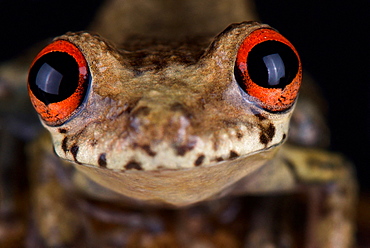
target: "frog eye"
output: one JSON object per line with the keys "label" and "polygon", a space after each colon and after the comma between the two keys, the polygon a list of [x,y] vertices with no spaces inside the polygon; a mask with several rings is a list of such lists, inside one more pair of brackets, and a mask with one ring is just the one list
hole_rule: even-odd
{"label": "frog eye", "polygon": [[36,57],[31,65],[28,78],[28,90],[31,101],[36,110],[45,123],[52,126],[62,124],[73,115],[84,100],[88,85],[89,77],[88,66],[84,56],[78,48],[70,42],[63,40],[57,40],[44,48]]}
{"label": "frog eye", "polygon": [[294,103],[297,97],[299,88],[301,83],[302,73],[300,59],[297,52],[291,43],[285,38],[277,32],[271,29],[264,28],[253,31],[242,43],[238,51],[234,71],[236,80],[240,87],[248,96],[251,101],[255,102],[264,109],[268,111],[275,112],[283,111],[289,109]]}

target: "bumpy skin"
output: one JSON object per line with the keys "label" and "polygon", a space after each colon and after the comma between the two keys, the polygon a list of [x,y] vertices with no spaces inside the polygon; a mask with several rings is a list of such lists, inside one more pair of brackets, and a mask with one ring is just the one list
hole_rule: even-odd
{"label": "bumpy skin", "polygon": [[134,198],[164,202],[178,206],[191,204],[221,194],[225,190],[230,191],[230,186],[266,163],[275,154],[275,148],[284,142],[287,136],[289,120],[293,108],[281,113],[269,113],[250,102],[245,98],[234,77],[234,63],[239,45],[253,30],[269,26],[256,23],[244,23],[230,26],[209,45],[187,47],[186,44],[175,42],[171,44],[161,43],[151,47],[145,46],[137,52],[116,49],[101,38],[87,33],[69,34],[56,38],[70,41],[77,45],[84,54],[88,62],[91,74],[91,84],[86,103],[69,121],[56,127],[44,125],[52,134],[55,152],[61,157],[76,163],[78,169],[84,172],[101,184],[118,192]]}
{"label": "bumpy skin", "polygon": [[[255,23],[233,24],[214,39],[208,47],[197,46],[185,47],[186,43],[149,43],[136,53],[117,49],[99,36],[83,33],[72,33],[56,38],[73,42],[85,55],[91,74],[91,85],[85,105],[66,123],[56,126],[45,125],[52,135],[55,151],[59,156],[72,162],[77,171],[64,172],[66,178],[73,178],[64,186],[95,198],[103,198],[107,201],[127,205],[166,205],[181,207],[230,195],[307,191],[309,199],[306,235],[308,247],[349,247],[352,242],[352,227],[353,204],[355,200],[355,184],[349,164],[339,156],[320,151],[310,150],[283,145],[287,135],[289,121],[293,108],[284,112],[270,113],[245,99],[233,76],[234,62],[238,47],[243,39],[254,30],[268,26]],[[50,226],[66,222],[77,229],[81,226],[68,205],[53,209],[55,221],[51,222],[41,215],[36,218],[40,222],[42,236],[51,242]],[[266,243],[280,243],[267,235],[272,230],[265,216],[262,222],[247,235],[246,247],[262,247]],[[53,193],[53,202],[68,202],[69,196],[61,188]],[[47,190],[37,197],[41,205],[46,204],[42,198],[48,195],[47,187],[58,188],[53,180],[45,184],[37,186]],[[78,231],[62,230],[68,241]],[[69,217],[62,214],[67,211],[73,216]],[[191,210],[184,208],[179,214]],[[249,224],[254,227],[253,221]]]}
{"label": "bumpy skin", "polygon": [[[52,143],[46,133],[30,147],[31,161],[32,223],[27,240],[28,247],[72,246],[103,247],[277,247],[352,247],[354,229],[353,218],[356,199],[356,184],[350,164],[339,155],[309,148],[298,148],[285,143],[293,108],[281,113],[267,112],[245,99],[234,78],[234,64],[239,45],[253,30],[269,26],[253,22],[232,25],[217,36],[205,36],[193,33],[194,37],[182,40],[153,38],[153,32],[139,38],[134,33],[123,38],[113,37],[114,43],[99,36],[88,33],[71,33],[55,38],[71,41],[82,51],[88,63],[91,76],[91,83],[86,102],[70,120],[58,126],[45,125],[52,137]],[[301,208],[302,194],[305,199],[305,212]],[[58,156],[69,162],[59,159],[53,152],[52,146]],[[267,197],[258,197],[249,195],[262,195]]]}

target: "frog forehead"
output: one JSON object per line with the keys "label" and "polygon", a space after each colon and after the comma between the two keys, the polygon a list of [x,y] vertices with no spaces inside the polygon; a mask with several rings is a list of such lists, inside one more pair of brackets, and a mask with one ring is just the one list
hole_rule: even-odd
{"label": "frog forehead", "polygon": [[57,38],[70,41],[82,51],[89,65],[90,77],[90,86],[85,101],[78,112],[70,120],[59,126],[45,126],[51,132],[56,153],[61,157],[81,164],[115,170],[148,170],[179,169],[212,166],[224,161],[245,158],[252,154],[278,146],[285,140],[292,108],[284,112],[273,113],[266,111],[247,99],[237,83],[234,74],[234,65],[238,48],[245,37],[251,32],[259,28],[269,26],[252,23],[233,25],[205,46],[188,47],[185,43],[159,43],[154,46],[141,46],[135,51],[117,49],[99,37],[88,33],[71,33]]}

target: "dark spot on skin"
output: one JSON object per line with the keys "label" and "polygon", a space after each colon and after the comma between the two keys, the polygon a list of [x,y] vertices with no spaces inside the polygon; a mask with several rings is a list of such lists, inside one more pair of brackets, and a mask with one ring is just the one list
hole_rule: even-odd
{"label": "dark spot on skin", "polygon": [[230,151],[229,159],[231,160],[236,158],[240,156],[239,155],[238,153],[234,151]]}
{"label": "dark spot on skin", "polygon": [[254,115],[259,119],[259,121],[267,120],[266,119],[266,117],[259,113]]}
{"label": "dark spot on skin", "polygon": [[177,155],[182,156],[184,156],[187,152],[192,150],[195,146],[196,145],[196,141],[192,142],[188,142],[186,145],[176,146],[175,147]]}
{"label": "dark spot on skin", "polygon": [[253,114],[260,120],[258,121],[262,121],[268,119],[264,116],[259,112],[255,109],[252,109]]}
{"label": "dark spot on skin", "polygon": [[73,145],[70,150],[74,158],[74,161],[79,164],[81,164],[81,163],[77,161],[77,156],[79,148],[79,146],[75,145]]}
{"label": "dark spot on skin", "polygon": [[266,136],[265,137],[264,133],[261,133],[260,138],[260,142],[265,145],[267,145],[269,141],[268,140]]}
{"label": "dark spot on skin", "polygon": [[211,162],[221,162],[225,160],[221,157],[217,157],[212,159],[211,158]]}
{"label": "dark spot on skin", "polygon": [[107,153],[104,153],[100,154],[100,155],[98,159],[98,165],[101,167],[107,168],[105,167],[107,167],[106,154]]}
{"label": "dark spot on skin", "polygon": [[275,128],[273,124],[271,123],[270,123],[267,128],[266,128],[261,125],[260,127],[261,131],[260,136],[260,142],[265,145],[266,145],[270,142],[271,142],[275,134]]}
{"label": "dark spot on skin", "polygon": [[129,170],[134,169],[138,170],[142,170],[142,168],[140,164],[141,163],[139,163],[135,161],[131,161],[129,162],[125,165],[125,169]]}
{"label": "dark spot on skin", "polygon": [[270,139],[272,140],[275,134],[275,130],[276,130],[274,125],[271,123],[270,124],[267,130],[266,131],[267,134]]}
{"label": "dark spot on skin", "polygon": [[144,145],[140,147],[150,156],[154,157],[156,154],[156,152],[152,151],[149,145]]}
{"label": "dark spot on skin", "polygon": [[93,139],[90,144],[91,144],[91,145],[93,148],[96,144],[97,146],[98,141],[95,139]]}
{"label": "dark spot on skin", "polygon": [[141,145],[137,143],[134,143],[133,146],[134,149],[139,148],[145,151],[149,156],[154,157],[156,154],[157,153],[152,150],[151,149],[150,145],[146,144],[147,145]]}
{"label": "dark spot on skin", "polygon": [[205,155],[201,154],[203,155],[201,155],[195,160],[194,165],[196,166],[200,166],[203,162],[205,158]]}
{"label": "dark spot on skin", "polygon": [[236,135],[239,140],[243,138],[243,132],[242,134],[239,130]]}
{"label": "dark spot on skin", "polygon": [[192,150],[192,148],[187,146],[180,146],[176,147],[176,149],[177,155],[182,156],[184,156],[186,153],[187,152],[191,150]]}
{"label": "dark spot on skin", "polygon": [[225,160],[221,157],[217,157],[216,160],[216,161],[220,162]]}
{"label": "dark spot on skin", "polygon": [[62,141],[62,146],[61,144],[62,150],[66,153],[68,151],[67,144],[68,139],[66,136]]}
{"label": "dark spot on skin", "polygon": [[61,129],[58,129],[59,133],[67,133],[67,130],[63,128],[59,128]]}
{"label": "dark spot on skin", "polygon": [[142,107],[139,107],[133,111],[133,114],[137,116],[139,115],[144,116],[150,115],[149,114],[151,110],[149,107],[145,106],[140,106]]}

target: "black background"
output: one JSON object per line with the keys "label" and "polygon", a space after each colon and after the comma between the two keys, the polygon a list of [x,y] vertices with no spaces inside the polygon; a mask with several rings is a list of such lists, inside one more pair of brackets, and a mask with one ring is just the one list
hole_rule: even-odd
{"label": "black background", "polygon": [[[321,87],[329,105],[329,113],[328,118],[332,135],[331,149],[346,154],[356,165],[362,189],[370,189],[369,170],[370,112],[370,61],[369,16],[370,10],[368,0],[359,1],[285,0],[287,1],[265,0],[257,2],[257,8],[263,21],[277,29],[295,45],[301,56],[304,68],[310,72]],[[67,31],[74,31],[83,30],[89,23],[93,14],[98,8],[101,1],[93,0],[82,0],[78,1],[66,0],[62,1],[52,0],[0,0],[0,21],[1,25],[0,54],[1,61],[20,55],[30,46],[40,40],[59,35]]]}

